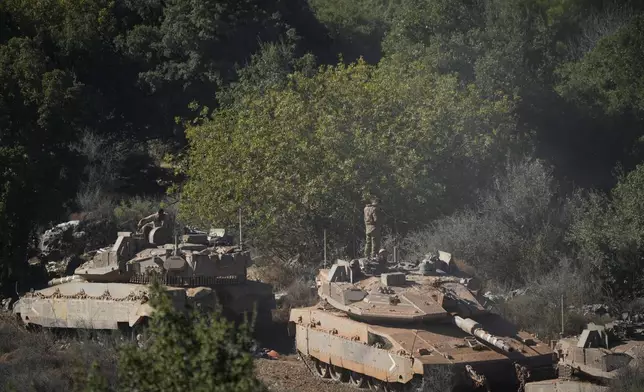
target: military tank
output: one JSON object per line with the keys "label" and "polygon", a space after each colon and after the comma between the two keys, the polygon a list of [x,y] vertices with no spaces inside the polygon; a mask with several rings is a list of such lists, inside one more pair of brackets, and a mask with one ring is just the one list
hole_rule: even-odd
{"label": "military tank", "polygon": [[622,370],[630,366],[636,366],[638,360],[644,359],[644,325],[615,322],[604,325],[589,324],[578,336],[563,338],[553,344],[558,360],[558,379],[527,383],[525,387],[525,392],[607,392],[611,381],[621,376]]}
{"label": "military tank", "polygon": [[385,263],[369,260],[338,261],[328,269],[319,270],[317,281],[320,303],[315,306],[290,310],[289,333],[295,336],[296,350],[311,366],[319,376],[381,391],[431,391],[491,390],[515,390],[529,380],[554,378],[554,354],[550,347],[525,331],[521,331],[500,316],[489,312],[478,300],[479,283],[456,267],[449,253],[440,252],[438,256],[419,265],[390,267]]}
{"label": "military tank", "polygon": [[164,227],[151,228],[147,226],[143,232],[119,232],[116,242],[112,246],[98,250],[89,261],[77,268],[73,275],[49,281],[49,287],[29,292],[19,298],[13,307],[13,313],[27,326],[38,326],[46,328],[73,328],[111,330],[130,330],[144,324],[154,313],[148,302],[148,285],[153,278],[160,279],[177,309],[184,310],[199,308],[206,311],[219,307],[224,315],[235,319],[256,311],[258,322],[270,320],[271,310],[276,307],[271,285],[246,279],[246,272],[251,263],[250,253],[232,245],[232,240],[222,232],[216,232],[211,236],[201,233],[188,233],[172,241],[170,230]]}

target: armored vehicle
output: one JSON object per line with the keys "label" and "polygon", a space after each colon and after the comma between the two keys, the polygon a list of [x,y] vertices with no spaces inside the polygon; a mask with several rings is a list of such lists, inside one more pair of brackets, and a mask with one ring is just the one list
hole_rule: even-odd
{"label": "armored vehicle", "polygon": [[200,308],[206,311],[219,305],[225,316],[235,318],[256,311],[258,322],[269,319],[275,303],[271,285],[245,279],[247,268],[251,263],[250,253],[233,246],[229,238],[222,234],[210,236],[200,233],[183,234],[180,242],[176,236],[173,244],[168,228],[158,227],[141,233],[120,232],[116,241],[111,247],[101,249],[94,254],[93,258],[75,270],[74,275],[51,280],[48,288],[27,293],[14,304],[13,311],[27,326],[38,326],[49,328],[128,329],[142,325],[154,313],[148,303],[148,285],[153,277],[159,279],[171,297],[175,308],[183,310]]}
{"label": "armored vehicle", "polygon": [[639,330],[631,325],[619,323],[611,323],[605,326],[590,324],[582,332],[579,336],[561,339],[553,344],[558,360],[558,379],[546,381],[528,383],[525,388],[526,392],[601,392],[609,390],[608,383],[612,380],[620,376],[620,370],[633,365],[644,355],[644,344],[641,327]]}
{"label": "armored vehicle", "polygon": [[456,267],[448,253],[440,252],[440,256],[419,265],[390,268],[385,263],[366,260],[338,261],[329,269],[320,270],[317,281],[320,303],[316,306],[291,310],[288,331],[295,336],[297,352],[310,361],[319,375],[374,390],[419,390],[454,391],[483,389],[512,390],[529,380],[539,380],[554,377],[554,354],[550,347],[526,332],[521,331],[500,316],[489,312],[478,300],[479,283]]}

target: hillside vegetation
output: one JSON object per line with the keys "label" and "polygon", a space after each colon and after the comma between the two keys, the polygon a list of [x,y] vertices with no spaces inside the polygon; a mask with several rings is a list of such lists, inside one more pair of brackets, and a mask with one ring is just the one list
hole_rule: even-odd
{"label": "hillside vegetation", "polygon": [[[7,296],[32,283],[27,260],[34,255],[39,232],[73,217],[113,220],[119,229],[131,229],[134,221],[163,205],[183,224],[235,228],[242,211],[245,243],[262,256],[263,267],[296,259],[300,261],[279,267],[311,272],[322,258],[322,242],[326,231],[330,257],[359,257],[364,235],[362,209],[370,196],[380,197],[385,213],[385,246],[397,246],[402,257],[415,260],[440,248],[470,262],[493,290],[532,288],[521,300],[551,316],[534,320],[523,313],[526,303],[509,301],[504,310],[518,322],[551,335],[557,327],[555,303],[563,296],[570,305],[601,301],[625,309],[644,289],[644,3],[633,0],[308,0],[147,0],[5,0],[0,3],[0,290]],[[571,332],[581,324],[571,321]]]}

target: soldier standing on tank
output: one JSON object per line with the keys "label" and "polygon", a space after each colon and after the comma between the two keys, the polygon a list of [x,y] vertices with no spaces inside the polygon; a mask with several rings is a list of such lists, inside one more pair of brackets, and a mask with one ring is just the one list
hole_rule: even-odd
{"label": "soldier standing on tank", "polygon": [[141,230],[144,226],[149,226],[152,228],[162,227],[165,226],[166,220],[167,215],[165,214],[164,209],[160,208],[158,212],[148,216],[140,220],[138,224],[138,229]]}
{"label": "soldier standing on tank", "polygon": [[364,209],[364,217],[366,233],[365,257],[373,259],[380,248],[381,223],[381,214],[379,204],[379,200],[377,197],[373,197],[370,204],[367,204]]}

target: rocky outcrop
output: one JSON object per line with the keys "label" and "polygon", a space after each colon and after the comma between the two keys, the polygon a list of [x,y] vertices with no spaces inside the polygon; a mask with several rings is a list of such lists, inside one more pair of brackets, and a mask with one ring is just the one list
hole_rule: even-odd
{"label": "rocky outcrop", "polygon": [[34,265],[39,263],[45,266],[50,277],[64,276],[71,275],[76,268],[82,264],[84,260],[81,255],[112,243],[116,240],[117,230],[115,223],[107,219],[89,220],[75,220],[59,224],[44,232],[40,239],[39,254],[30,260],[30,264]]}

